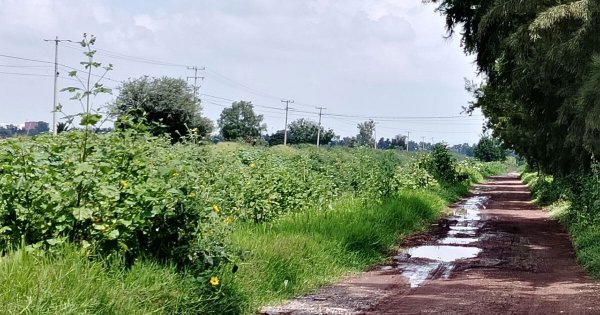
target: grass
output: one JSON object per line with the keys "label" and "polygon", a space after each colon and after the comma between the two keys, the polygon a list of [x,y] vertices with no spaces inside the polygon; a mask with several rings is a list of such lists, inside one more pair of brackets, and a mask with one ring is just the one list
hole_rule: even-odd
{"label": "grass", "polygon": [[202,314],[205,303],[196,291],[193,279],[179,273],[173,268],[143,261],[135,263],[129,270],[117,258],[110,262],[91,261],[72,247],[66,246],[54,254],[47,254],[42,257],[31,256],[19,251],[11,253],[0,260],[0,314],[165,314],[169,313],[188,314]]}
{"label": "grass", "polygon": [[324,284],[332,282],[345,275],[361,271],[374,264],[383,260],[391,251],[401,237],[422,229],[432,220],[439,217],[447,202],[435,192],[421,191],[407,191],[380,204],[374,203],[367,204],[351,197],[344,197],[329,210],[325,211],[316,209],[287,216],[269,224],[257,225],[244,225],[237,229],[233,234],[234,243],[251,254],[241,265],[239,271],[229,285],[232,290],[248,298],[244,307],[245,312],[250,313],[262,305],[273,303],[301,294],[307,293]]}
{"label": "grass", "polygon": [[[541,205],[545,205],[545,210],[549,212],[550,216],[555,219],[559,220],[568,230],[572,240],[578,262],[586,271],[597,279],[600,279],[600,222],[587,219],[582,216],[575,216],[577,210],[572,208],[571,202],[554,191],[562,189],[548,177],[542,178],[538,177],[537,173],[523,173],[522,179],[531,189],[535,198],[534,202]],[[547,192],[554,192],[550,194]]]}

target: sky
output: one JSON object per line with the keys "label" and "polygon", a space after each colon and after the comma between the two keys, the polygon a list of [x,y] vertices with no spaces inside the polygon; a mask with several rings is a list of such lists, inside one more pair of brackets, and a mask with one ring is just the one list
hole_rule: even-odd
{"label": "sky", "polygon": [[[114,89],[112,95],[95,98],[94,107],[106,106],[117,96],[120,82],[146,75],[153,77],[167,76],[186,79],[195,73],[187,67],[205,68],[198,72],[203,114],[216,122],[223,108],[238,100],[252,101],[257,113],[264,115],[268,134],[284,128],[285,114],[283,100],[293,100],[288,121],[303,118],[318,121],[317,107],[323,107],[322,124],[344,137],[357,135],[357,124],[371,118],[377,123],[376,136],[390,138],[397,134],[410,135],[410,140],[443,141],[452,144],[476,142],[480,137],[483,118],[478,111],[471,118],[461,112],[472,98],[464,88],[466,79],[477,79],[473,58],[464,54],[458,38],[445,39],[444,21],[433,5],[414,0],[177,0],[170,1],[144,0],[89,0],[0,0],[0,123],[16,123],[52,119],[54,42],[43,41],[57,37],[78,42],[84,33],[96,36],[96,61],[115,66],[101,83]],[[69,68],[82,68],[79,64],[85,58],[78,43],[60,42],[58,89],[78,83],[67,79]],[[63,91],[57,98],[68,114],[81,112],[80,105],[69,99],[70,95]]]}

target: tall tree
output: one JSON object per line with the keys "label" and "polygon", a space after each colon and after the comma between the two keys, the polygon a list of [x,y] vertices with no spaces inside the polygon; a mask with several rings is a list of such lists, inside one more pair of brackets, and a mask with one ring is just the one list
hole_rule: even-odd
{"label": "tall tree", "polygon": [[364,146],[374,146],[375,141],[374,137],[375,129],[375,123],[373,120],[369,120],[358,124],[357,127],[359,132],[356,138],[358,142],[359,145]]}
{"label": "tall tree", "polygon": [[597,89],[600,83],[600,26],[600,2],[592,0],[549,1],[545,0],[432,0],[437,6],[437,10],[446,16],[447,27],[451,35],[460,27],[460,35],[466,52],[475,56],[478,69],[487,78],[484,85],[471,88],[476,98],[470,109],[480,108],[488,119],[487,127],[510,148],[544,171],[559,175],[588,169],[594,156],[600,155],[600,106]]}
{"label": "tall tree", "polygon": [[260,138],[261,131],[266,130],[266,125],[262,124],[263,116],[255,113],[251,102],[243,101],[233,102],[231,107],[225,108],[222,112],[218,121],[218,125],[221,131],[221,134],[226,141],[239,140],[243,140],[247,142],[254,142]]}
{"label": "tall tree", "polygon": [[136,126],[143,126],[153,134],[158,135],[166,133],[170,135],[174,142],[178,140],[192,130],[196,129],[201,136],[207,135],[213,130],[212,122],[201,115],[201,108],[194,95],[191,87],[183,80],[169,77],[151,78],[145,76],[137,79],[130,80],[122,84],[119,95],[111,106],[113,115],[118,118],[117,123],[117,128],[126,128]]}
{"label": "tall tree", "polygon": [[488,162],[493,161],[502,161],[506,159],[507,154],[506,150],[502,146],[501,140],[487,136],[483,136],[479,141],[473,150],[474,157],[482,161]]}

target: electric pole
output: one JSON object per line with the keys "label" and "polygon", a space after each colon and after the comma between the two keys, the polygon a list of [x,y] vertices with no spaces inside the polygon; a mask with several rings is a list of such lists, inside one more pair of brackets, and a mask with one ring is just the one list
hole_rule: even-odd
{"label": "electric pole", "polygon": [[424,143],[425,137],[424,136],[420,137],[422,138],[422,150],[425,150],[425,141]]}
{"label": "electric pole", "polygon": [[54,73],[54,91],[53,95],[52,114],[52,131],[53,135],[57,135],[57,131],[56,112],[58,107],[57,100],[57,80],[59,76],[58,67],[58,46],[60,42],[73,42],[70,40],[59,40],[58,36],[56,36],[55,39],[43,39],[47,42],[54,41],[55,43],[55,50]]}
{"label": "electric pole", "polygon": [[406,151],[409,152],[409,148],[410,136],[410,131],[407,132],[408,136],[407,134],[406,147]]}
{"label": "electric pole", "polygon": [[320,143],[320,138],[321,126],[321,122],[322,110],[327,108],[321,107],[317,107],[315,108],[319,109],[319,118],[318,125],[317,142],[317,147],[319,147]]}
{"label": "electric pole", "polygon": [[374,149],[377,149],[377,141],[376,130],[376,126],[378,123],[379,122],[374,122],[373,126],[374,128],[373,127],[374,135]]}
{"label": "electric pole", "polygon": [[288,122],[288,118],[289,104],[295,102],[292,100],[281,100],[282,103],[286,103],[285,112],[286,110],[285,120],[284,139],[284,146],[287,145],[287,136]]}
{"label": "electric pole", "polygon": [[205,70],[205,66],[200,68],[196,66],[193,67],[187,67],[188,70],[194,70],[194,76],[189,76],[188,75],[187,80],[192,79],[194,79],[193,89],[194,91],[194,96],[197,103],[199,102],[198,94],[199,88],[199,86],[197,84],[197,80],[199,79],[204,80],[205,77],[199,76],[198,75],[198,70],[202,70],[201,71]]}

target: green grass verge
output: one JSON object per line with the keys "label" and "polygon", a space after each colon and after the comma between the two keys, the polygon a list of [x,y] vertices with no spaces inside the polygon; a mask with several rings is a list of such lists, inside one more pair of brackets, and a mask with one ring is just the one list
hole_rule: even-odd
{"label": "green grass verge", "polygon": [[30,256],[20,251],[14,252],[0,259],[0,314],[141,314],[203,314],[207,304],[198,291],[193,278],[182,275],[172,268],[148,262],[139,262],[126,269],[118,259],[108,262],[91,261],[72,247],[66,246],[54,254],[47,254],[42,257]]}
{"label": "green grass verge", "polygon": [[251,254],[240,266],[239,271],[225,286],[247,298],[243,309],[247,314],[255,311],[259,306],[276,302],[311,291],[323,284],[330,283],[345,275],[365,270],[365,268],[383,260],[397,244],[399,238],[424,228],[428,222],[439,217],[447,202],[437,193],[425,191],[406,191],[380,204],[375,203],[367,204],[351,197],[346,197],[335,203],[332,209],[326,211],[314,210],[287,216],[269,224],[257,225],[244,225],[237,229],[233,234],[234,243]]}
{"label": "green grass verge", "polygon": [[539,177],[537,173],[523,173],[522,178],[523,182],[528,185],[531,190],[534,197],[534,202],[541,205],[545,205],[545,210],[547,210],[552,218],[556,219],[564,225],[568,230],[572,240],[578,263],[591,275],[597,279],[600,279],[600,222],[587,219],[583,216],[577,216],[577,210],[572,208],[570,201],[566,200],[564,196],[555,192],[561,190],[562,187],[554,183],[552,179],[547,177]]}

